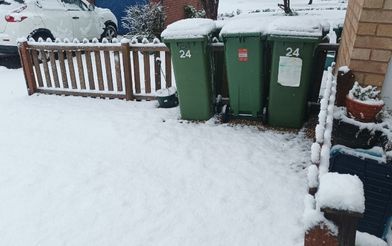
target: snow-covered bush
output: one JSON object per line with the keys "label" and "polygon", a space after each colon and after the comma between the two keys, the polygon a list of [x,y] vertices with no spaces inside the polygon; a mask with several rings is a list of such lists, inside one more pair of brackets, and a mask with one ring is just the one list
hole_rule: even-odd
{"label": "snow-covered bush", "polygon": [[163,7],[160,3],[151,3],[144,1],[142,3],[130,6],[125,10],[126,15],[122,19],[122,24],[124,28],[128,30],[128,36],[142,40],[144,38],[152,40],[157,37],[159,38],[162,31],[164,27],[164,22],[166,18]]}
{"label": "snow-covered bush", "polygon": [[358,82],[355,82],[352,88],[349,93],[349,97],[363,102],[372,101],[376,101],[380,100],[379,97],[380,91],[374,86],[370,86],[364,87],[360,86]]}
{"label": "snow-covered bush", "polygon": [[206,18],[206,13],[204,9],[198,10],[193,6],[191,5],[186,5],[184,8],[185,17],[188,18]]}

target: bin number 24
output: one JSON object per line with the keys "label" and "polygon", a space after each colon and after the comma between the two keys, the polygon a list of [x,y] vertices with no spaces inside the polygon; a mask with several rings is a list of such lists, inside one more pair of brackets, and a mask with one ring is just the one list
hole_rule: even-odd
{"label": "bin number 24", "polygon": [[287,51],[286,56],[293,57],[291,56],[296,56],[296,57],[300,56],[300,52],[299,48],[295,49],[294,51],[293,48],[289,47],[285,50]]}
{"label": "bin number 24", "polygon": [[191,52],[188,48],[188,50],[181,50],[179,51],[180,55],[181,60],[182,59],[191,58],[192,54],[191,56]]}

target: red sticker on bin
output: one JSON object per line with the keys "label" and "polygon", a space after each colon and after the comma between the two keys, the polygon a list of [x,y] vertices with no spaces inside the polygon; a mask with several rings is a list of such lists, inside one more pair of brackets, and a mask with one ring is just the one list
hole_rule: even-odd
{"label": "red sticker on bin", "polygon": [[248,60],[248,49],[241,48],[239,49],[238,50],[238,58],[239,62],[247,62]]}

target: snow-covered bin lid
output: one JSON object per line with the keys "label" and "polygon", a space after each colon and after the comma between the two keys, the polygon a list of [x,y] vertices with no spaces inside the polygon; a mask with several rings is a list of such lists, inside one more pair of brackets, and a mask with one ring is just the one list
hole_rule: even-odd
{"label": "snow-covered bin lid", "polygon": [[254,14],[249,14],[248,15],[240,16],[236,17],[229,21],[225,23],[220,33],[220,35],[224,37],[227,36],[237,36],[243,34],[247,36],[262,35],[268,34],[269,25],[276,19],[280,17],[276,16],[269,16]]}
{"label": "snow-covered bin lid", "polygon": [[365,201],[363,185],[362,181],[356,176],[345,174],[331,173],[327,173],[322,175],[320,179],[319,189],[316,195],[317,206],[321,208],[325,208],[334,209],[341,211],[346,211],[360,213],[364,213],[365,209]]}
{"label": "snow-covered bin lid", "polygon": [[316,16],[268,16],[256,14],[250,14],[248,15],[240,16],[226,23],[222,29],[220,35],[225,36],[231,36],[241,34],[281,35],[288,36],[320,37],[330,28],[329,23],[325,20]]}
{"label": "snow-covered bin lid", "polygon": [[217,29],[222,29],[229,20],[228,19],[224,19],[222,20],[216,20],[214,21]]}
{"label": "snow-covered bin lid", "polygon": [[322,37],[324,29],[329,29],[329,24],[325,21],[315,16],[285,16],[275,20],[269,25],[268,30],[268,34],[275,35],[293,36],[316,37]]}
{"label": "snow-covered bin lid", "polygon": [[186,19],[175,22],[171,24],[162,32],[161,36],[164,40],[181,39],[194,39],[203,38],[212,32],[216,30],[216,25],[214,21],[210,19],[198,18],[192,18],[190,19]]}

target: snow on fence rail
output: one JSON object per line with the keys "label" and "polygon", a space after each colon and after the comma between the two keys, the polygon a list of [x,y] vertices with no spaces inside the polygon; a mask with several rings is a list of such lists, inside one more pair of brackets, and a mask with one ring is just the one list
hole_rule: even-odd
{"label": "snow on fence rail", "polygon": [[318,123],[316,127],[316,132],[315,141],[312,145],[311,150],[311,160],[312,164],[308,169],[308,182],[309,194],[306,195],[304,200],[305,208],[303,217],[305,228],[305,246],[322,245],[339,245],[337,237],[338,233],[338,229],[334,223],[326,219],[323,213],[321,212],[316,200],[315,195],[319,188],[321,176],[325,171],[325,167],[328,173],[329,159],[329,150],[331,146],[331,141],[333,118],[333,112],[335,100],[336,88],[336,80],[333,75],[333,68],[329,66],[325,89],[320,104],[320,111],[318,117]]}
{"label": "snow on fence rail", "polygon": [[333,75],[333,67],[329,67],[328,71],[326,84],[322,98],[320,102],[320,111],[318,115],[318,123],[315,130],[315,141],[311,147],[311,161],[312,165],[308,169],[308,173],[307,177],[308,181],[309,194],[314,195],[317,191],[319,184],[319,179],[321,174],[328,172],[329,164],[329,156],[331,145],[331,139],[333,123],[333,113],[335,101],[336,93],[336,80]]}
{"label": "snow on fence rail", "polygon": [[308,170],[308,178],[309,190],[313,190],[313,194],[317,189],[319,176],[328,172],[329,166],[329,160],[331,144],[331,139],[333,123],[334,106],[335,102],[336,94],[336,79],[332,72],[334,67],[329,67],[328,70],[327,79],[325,89],[320,104],[320,111],[318,117],[318,123],[315,130],[315,141],[311,147],[311,158],[312,166]]}
{"label": "snow on fence rail", "polygon": [[87,40],[80,42],[75,39],[72,43],[68,40],[53,42],[49,39],[45,41],[41,40],[37,42],[33,40],[24,41],[19,44],[19,51],[24,72],[29,95],[40,93],[111,98],[116,98],[130,100],[154,99],[156,90],[172,86],[172,69],[171,58],[169,50],[164,44],[156,42],[149,44],[131,43],[125,39],[120,42],[115,40],[111,43],[104,39],[101,44],[96,39],[91,43]]}
{"label": "snow on fence rail", "polygon": [[365,209],[363,187],[362,183],[358,177],[346,174],[328,173],[329,169],[329,163],[333,122],[337,83],[342,77],[343,71],[339,70],[336,78],[332,73],[333,69],[331,66],[328,70],[326,85],[320,105],[320,112],[318,116],[318,124],[316,128],[315,142],[311,146],[311,160],[312,164],[308,170],[308,183],[309,193],[305,198],[305,208],[303,217],[306,231],[305,236],[305,246],[324,245],[355,245],[356,226]]}

